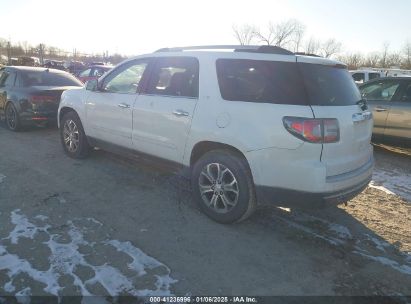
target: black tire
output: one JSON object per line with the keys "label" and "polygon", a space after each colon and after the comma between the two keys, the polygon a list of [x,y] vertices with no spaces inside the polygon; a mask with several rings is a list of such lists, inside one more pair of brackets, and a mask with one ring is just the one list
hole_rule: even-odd
{"label": "black tire", "polygon": [[[91,149],[86,136],[80,119],[77,114],[73,111],[72,111],[65,114],[61,120],[60,127],[60,136],[62,145],[65,152],[69,157],[79,159],[87,157]],[[66,139],[69,138],[69,140]]]}
{"label": "black tire", "polygon": [[[255,209],[256,205],[256,198],[253,180],[246,160],[241,156],[226,150],[215,150],[205,154],[193,165],[191,181],[194,196],[201,210],[212,219],[217,222],[227,224],[242,221],[249,217]],[[220,180],[218,177],[218,170],[225,173],[221,175]],[[212,180],[211,176],[215,178],[214,183]],[[203,189],[203,195],[201,192],[200,187]],[[218,185],[218,178],[220,183]]]}
{"label": "black tire", "polygon": [[7,128],[12,131],[16,132],[21,130],[22,129],[21,125],[21,121],[17,110],[13,104],[14,103],[9,102],[6,106],[5,111],[5,120]]}

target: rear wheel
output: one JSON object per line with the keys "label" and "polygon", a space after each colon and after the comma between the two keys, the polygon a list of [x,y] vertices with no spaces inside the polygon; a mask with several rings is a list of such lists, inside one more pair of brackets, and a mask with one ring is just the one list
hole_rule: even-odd
{"label": "rear wheel", "polygon": [[230,223],[242,221],[250,216],[254,211],[256,204],[256,199],[254,187],[251,175],[246,162],[242,157],[228,151],[222,150],[215,150],[207,153],[196,162],[193,168],[192,181],[192,185],[195,197],[202,211],[211,218],[216,221],[222,223]]}
{"label": "rear wheel", "polygon": [[12,103],[8,103],[5,110],[5,119],[7,128],[12,131],[19,131],[21,128],[21,123],[19,115],[15,107]]}
{"label": "rear wheel", "polygon": [[67,112],[63,117],[61,121],[61,125],[60,130],[61,140],[65,153],[69,156],[73,158],[84,158],[88,155],[91,148],[88,142],[82,125],[80,120],[78,116],[75,112]]}

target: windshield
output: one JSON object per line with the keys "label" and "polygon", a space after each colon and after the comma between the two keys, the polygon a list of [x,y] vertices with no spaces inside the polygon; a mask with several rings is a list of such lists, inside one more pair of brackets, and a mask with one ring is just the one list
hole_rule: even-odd
{"label": "windshield", "polygon": [[303,76],[310,104],[312,105],[335,106],[355,105],[361,98],[360,93],[350,73],[344,68],[333,66],[328,66],[315,64],[299,63],[300,69]]}
{"label": "windshield", "polygon": [[82,83],[68,73],[58,73],[43,71],[31,71],[22,73],[23,86],[58,86],[56,87],[63,86],[82,86]]}

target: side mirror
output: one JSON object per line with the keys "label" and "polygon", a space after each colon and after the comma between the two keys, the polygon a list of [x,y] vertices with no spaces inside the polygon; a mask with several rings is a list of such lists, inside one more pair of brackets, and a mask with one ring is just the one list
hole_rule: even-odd
{"label": "side mirror", "polygon": [[86,90],[93,91],[97,91],[98,87],[98,81],[97,79],[94,79],[87,81],[85,85],[86,89]]}

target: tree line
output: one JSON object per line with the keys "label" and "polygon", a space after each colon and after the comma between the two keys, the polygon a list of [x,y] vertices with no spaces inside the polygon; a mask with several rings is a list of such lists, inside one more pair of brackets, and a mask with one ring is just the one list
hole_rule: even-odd
{"label": "tree line", "polygon": [[101,54],[90,54],[78,52],[75,48],[73,51],[67,51],[58,47],[41,44],[33,46],[26,41],[13,43],[3,38],[0,38],[0,55],[5,56],[2,58],[8,57],[8,56],[17,58],[23,56],[35,57],[39,57],[43,56],[45,59],[62,60],[60,61],[69,60],[74,60],[86,62],[109,62],[113,64],[117,64],[128,57],[118,54],[108,54],[108,51]]}
{"label": "tree line", "polygon": [[[267,26],[262,28],[250,24],[234,25],[232,27],[233,34],[238,43],[242,45],[259,44],[272,45],[281,47],[297,53],[303,53],[317,55],[327,58],[331,57],[343,62],[347,65],[349,69],[356,69],[360,67],[386,68],[397,67],[404,69],[411,69],[411,41],[405,42],[402,49],[398,51],[391,50],[388,42],[383,43],[381,50],[365,54],[357,52],[354,53],[344,52],[343,47],[341,42],[334,38],[330,38],[322,41],[312,36],[306,38],[306,26],[294,18],[277,23],[269,22]],[[59,60],[100,61],[110,62],[116,64],[128,58],[119,54],[110,54],[106,53],[98,54],[89,54],[77,52],[77,50],[67,51],[54,46],[42,45],[31,45],[27,41],[12,43],[3,38],[0,38],[0,55],[13,57],[28,56],[40,57],[40,52],[45,58]]]}
{"label": "tree line", "polygon": [[294,18],[277,23],[269,22],[266,27],[260,28],[252,24],[232,25],[233,34],[238,43],[242,45],[261,44],[278,46],[287,49],[296,53],[302,53],[316,55],[328,58],[332,57],[346,64],[349,69],[356,69],[360,67],[385,68],[395,67],[405,69],[411,69],[411,41],[405,42],[401,51],[391,51],[388,42],[384,42],[381,50],[365,54],[357,52],[353,53],[343,52],[343,44],[334,38],[330,38],[322,41],[314,37],[306,37],[306,26]]}

